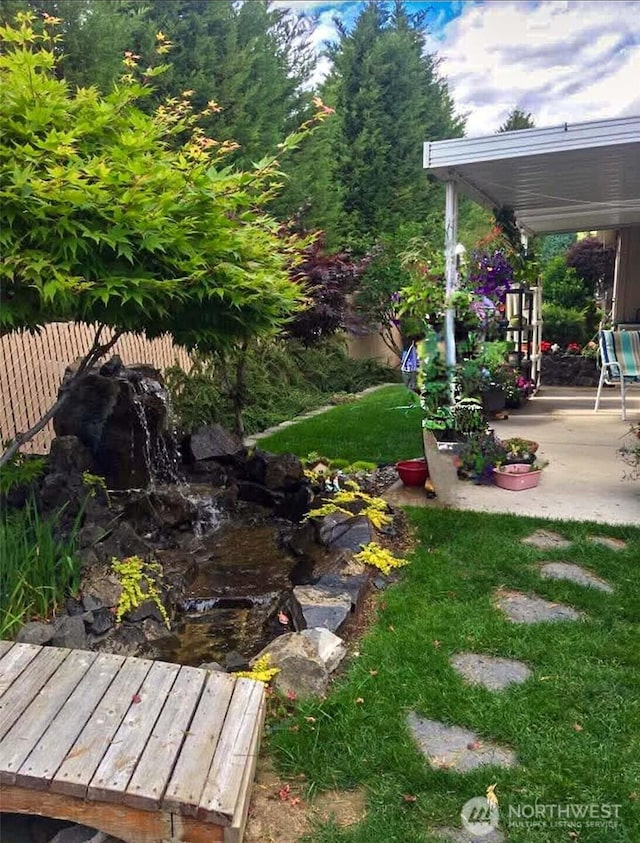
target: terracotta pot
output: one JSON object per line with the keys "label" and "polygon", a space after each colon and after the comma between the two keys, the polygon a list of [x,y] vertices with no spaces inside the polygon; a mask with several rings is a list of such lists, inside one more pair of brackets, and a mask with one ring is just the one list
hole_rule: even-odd
{"label": "terracotta pot", "polygon": [[409,486],[423,486],[429,475],[426,459],[421,458],[396,462],[396,468],[401,479],[404,485]]}
{"label": "terracotta pot", "polygon": [[517,464],[506,465],[494,469],[493,475],[495,484],[501,488],[513,491],[518,491],[528,489],[537,486],[539,481],[542,469],[532,470],[531,465],[522,463],[515,463]]}

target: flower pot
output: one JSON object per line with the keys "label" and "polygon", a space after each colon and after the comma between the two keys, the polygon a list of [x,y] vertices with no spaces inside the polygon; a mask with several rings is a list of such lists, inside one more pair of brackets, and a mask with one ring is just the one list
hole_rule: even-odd
{"label": "flower pot", "polygon": [[396,468],[401,479],[404,485],[409,486],[423,486],[429,475],[428,466],[425,458],[421,458],[396,462]]}
{"label": "flower pot", "polygon": [[542,469],[532,470],[531,465],[524,463],[516,463],[495,468],[493,476],[495,484],[501,488],[513,491],[518,491],[528,489],[537,486],[539,481]]}
{"label": "flower pot", "polygon": [[497,412],[505,409],[506,393],[501,387],[493,387],[487,390],[483,390],[481,394],[482,407],[485,414],[487,415],[492,412]]}

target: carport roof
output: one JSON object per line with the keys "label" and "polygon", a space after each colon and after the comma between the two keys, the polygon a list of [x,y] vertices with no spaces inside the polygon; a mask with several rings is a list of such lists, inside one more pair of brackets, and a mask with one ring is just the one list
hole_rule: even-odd
{"label": "carport roof", "polygon": [[640,225],[640,115],[623,118],[571,124],[548,128],[534,128],[480,137],[428,142],[424,144],[424,169],[443,181],[454,180],[463,193],[488,207],[511,206],[524,229],[531,233],[598,230]]}

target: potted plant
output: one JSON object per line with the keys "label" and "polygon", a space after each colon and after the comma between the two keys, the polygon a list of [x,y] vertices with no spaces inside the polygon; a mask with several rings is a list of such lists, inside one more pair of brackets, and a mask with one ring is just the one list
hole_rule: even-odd
{"label": "potted plant", "polygon": [[495,466],[493,474],[494,481],[497,486],[506,490],[517,491],[525,490],[537,486],[544,466],[534,462],[533,464],[525,463],[520,463],[504,464]]}
{"label": "potted plant", "polygon": [[535,461],[535,455],[538,448],[538,443],[534,441],[517,437],[502,440],[502,446],[504,450],[504,464],[527,464],[532,465]]}
{"label": "potted plant", "polygon": [[477,484],[487,484],[492,481],[495,469],[500,463],[504,455],[501,444],[492,431],[486,430],[469,435],[459,454],[459,463],[458,474],[461,479],[470,479]]}

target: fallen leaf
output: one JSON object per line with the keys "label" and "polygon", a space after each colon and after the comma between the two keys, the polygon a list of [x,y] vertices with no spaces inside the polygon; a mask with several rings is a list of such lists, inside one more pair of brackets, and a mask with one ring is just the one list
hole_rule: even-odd
{"label": "fallen leaf", "polygon": [[[629,799],[632,800],[637,800],[638,798],[638,793],[635,791],[634,791],[629,794]],[[71,756],[66,756],[69,757]]]}
{"label": "fallen leaf", "polygon": [[286,693],[286,698],[289,700],[293,701],[297,700],[297,695],[295,691],[289,690]]}
{"label": "fallen leaf", "polygon": [[392,624],[388,625],[388,631],[393,632],[395,631],[395,628]]}
{"label": "fallen leaf", "polygon": [[140,703],[142,700],[141,696],[137,693],[133,695],[131,699],[132,703]]}
{"label": "fallen leaf", "polygon": [[467,744],[467,749],[470,750],[474,751],[478,750],[482,748],[482,742],[480,741],[474,741]]}
{"label": "fallen leaf", "polygon": [[403,797],[404,802],[410,803],[414,803],[417,801],[417,797],[414,795],[408,794],[404,794]]}
{"label": "fallen leaf", "polygon": [[580,834],[579,832],[571,831],[568,832],[568,837],[573,840],[577,840],[579,838]]}
{"label": "fallen leaf", "polygon": [[298,724],[296,724],[289,727],[289,731],[295,733],[299,731],[299,727],[300,728]]}
{"label": "fallen leaf", "polygon": [[298,797],[293,797],[290,801],[290,805],[293,807],[297,806],[299,803],[300,805],[301,799]]}
{"label": "fallen leaf", "polygon": [[364,698],[360,697],[358,697],[355,702],[357,703],[355,704],[363,704],[364,702]]}
{"label": "fallen leaf", "polygon": [[370,670],[369,673],[372,677],[374,677],[378,675],[378,671],[376,670]]}
{"label": "fallen leaf", "polygon": [[278,616],[278,620],[280,624],[285,625],[289,625],[290,621],[290,620],[286,613],[282,612],[279,612]]}
{"label": "fallen leaf", "polygon": [[441,644],[440,640],[437,640],[437,639],[432,642],[433,647],[436,649],[440,648]]}
{"label": "fallen leaf", "polygon": [[576,722],[575,722],[572,727],[574,731],[579,732],[583,731],[583,726]]}
{"label": "fallen leaf", "polygon": [[306,718],[305,716],[305,721],[310,723],[314,723],[316,722],[316,718],[312,716],[307,716]]}

